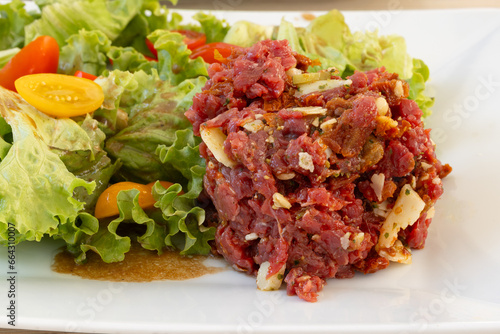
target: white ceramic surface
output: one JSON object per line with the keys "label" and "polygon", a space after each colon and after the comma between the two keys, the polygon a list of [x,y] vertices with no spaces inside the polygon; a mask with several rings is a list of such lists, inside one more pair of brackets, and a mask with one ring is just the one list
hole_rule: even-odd
{"label": "white ceramic surface", "polygon": [[[429,90],[436,98],[434,113],[425,123],[431,127],[439,158],[453,167],[453,172],[444,181],[445,193],[436,206],[436,214],[430,229],[425,249],[414,252],[412,265],[391,265],[388,269],[366,276],[359,274],[354,279],[330,280],[316,303],[306,303],[295,297],[287,297],[285,291],[261,292],[256,289],[254,279],[231,270],[187,281],[165,281],[149,283],[114,283],[85,280],[52,272],[50,266],[59,244],[54,242],[26,243],[17,246],[17,328],[108,333],[191,333],[370,333],[471,333],[500,333],[500,218],[497,211],[500,207],[500,179],[496,174],[500,161],[500,52],[500,9],[465,10],[345,12],[346,20],[353,30],[379,27],[382,34],[399,34],[405,37],[411,55],[425,60],[431,71]],[[283,14],[297,25],[307,24],[299,13],[218,12],[230,22],[243,19],[265,24],[278,24]],[[7,250],[0,250],[0,314],[7,313]],[[0,327],[7,327],[6,316],[0,315]]]}

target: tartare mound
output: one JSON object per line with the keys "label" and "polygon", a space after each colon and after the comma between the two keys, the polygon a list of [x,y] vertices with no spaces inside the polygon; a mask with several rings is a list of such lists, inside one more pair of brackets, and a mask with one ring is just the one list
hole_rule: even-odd
{"label": "tartare mound", "polygon": [[388,267],[390,261],[411,263],[411,248],[423,248],[436,201],[443,193],[442,178],[452,170],[436,159],[433,143],[421,120],[422,112],[414,101],[408,99],[408,84],[383,68],[357,73],[343,80],[334,69],[313,73],[305,72],[313,61],[292,51],[286,41],[266,40],[246,49],[233,51],[231,56],[209,67],[209,78],[202,92],[194,97],[193,105],[186,113],[197,135],[202,136],[201,154],[206,160],[205,189],[218,211],[218,222],[215,242],[217,251],[238,270],[257,276],[257,286],[264,290],[278,289],[284,278],[289,295],[295,294],[306,301],[315,301],[327,278],[350,278],[357,271],[369,274]]}

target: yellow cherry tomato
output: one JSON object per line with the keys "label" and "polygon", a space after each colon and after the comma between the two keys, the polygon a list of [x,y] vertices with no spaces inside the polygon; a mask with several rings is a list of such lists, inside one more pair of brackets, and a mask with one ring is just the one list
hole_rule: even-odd
{"label": "yellow cherry tomato", "polygon": [[60,74],[43,73],[23,76],[15,81],[15,86],[19,94],[29,103],[45,114],[55,117],[62,118],[66,118],[83,115],[94,111],[100,107],[104,100],[104,94],[101,86],[89,79]]}
{"label": "yellow cherry tomato", "polygon": [[[144,209],[149,209],[154,207],[155,200],[152,194],[152,187],[154,186],[155,182],[146,185],[127,181],[128,182],[122,182],[116,183],[107,188],[99,197],[95,209],[94,216],[99,219],[118,215],[119,211],[117,201],[117,197],[120,191],[125,190],[135,189],[139,191],[139,195],[138,202],[140,207]],[[165,181],[159,181],[164,188],[171,187],[172,183]]]}

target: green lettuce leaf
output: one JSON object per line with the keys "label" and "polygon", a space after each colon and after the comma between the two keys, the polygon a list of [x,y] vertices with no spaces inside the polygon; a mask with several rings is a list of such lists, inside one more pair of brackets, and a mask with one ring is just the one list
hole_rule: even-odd
{"label": "green lettuce leaf", "polygon": [[425,94],[425,83],[429,78],[429,70],[426,64],[422,60],[413,58],[413,74],[408,81],[410,86],[409,93],[409,98],[415,101],[419,106],[423,112],[423,118],[428,117],[432,113],[430,109],[434,103],[434,98],[430,97]]}
{"label": "green lettuce leaf", "polygon": [[36,20],[25,27],[25,33],[26,43],[34,40],[37,36],[44,35],[49,35],[55,38],[60,45],[64,45],[67,38],[77,33],[82,29],[89,31],[95,30],[99,30],[112,41],[117,38],[130,21],[138,12],[142,6],[143,1],[131,0],[114,0],[110,1],[100,0],[78,0],[76,1],[56,1],[43,7],[40,19]]}
{"label": "green lettuce leaf", "polygon": [[343,50],[347,40],[350,40],[351,34],[349,27],[345,22],[344,17],[338,10],[333,10],[323,15],[319,16],[312,21],[306,29],[308,34],[316,36],[321,41],[325,44],[339,50]]}
{"label": "green lettuce leaf", "polygon": [[272,37],[274,28],[271,26],[265,26],[250,22],[246,21],[239,21],[231,25],[224,38],[223,42],[244,47],[249,47],[258,42],[262,40],[271,39]]}
{"label": "green lettuce leaf", "polygon": [[132,47],[119,47],[113,46],[107,54],[111,61],[113,70],[117,70],[133,72],[142,71],[148,74],[153,74],[153,70],[157,71],[161,80],[165,80],[174,85],[179,84],[186,79],[208,75],[205,64],[202,59],[198,58],[193,60],[189,58],[191,52],[183,41],[184,37],[178,33],[174,33],[167,30],[156,30],[151,34],[147,36],[154,45],[158,53],[158,61],[150,61],[145,58],[144,54]]}
{"label": "green lettuce leaf", "polygon": [[[208,254],[211,248],[208,242],[214,239],[216,228],[204,226],[205,213],[203,209],[199,208],[196,201],[202,190],[202,181],[205,169],[203,160],[199,154],[198,140],[193,134],[191,129],[177,131],[174,143],[170,146],[159,146],[157,152],[162,162],[169,162],[182,171],[182,175],[186,178],[187,183],[182,194],[183,187],[177,182],[168,188],[164,188],[158,181],[153,187],[153,195],[157,201],[155,205],[156,209],[145,211],[139,206],[138,201],[139,192],[134,189],[122,191],[116,196],[120,215],[115,219],[98,223],[94,217],[90,215],[80,214],[78,224],[67,224],[60,236],[67,242],[69,251],[75,256],[78,263],[83,263],[86,259],[86,252],[90,250],[100,255],[104,262],[114,262],[123,260],[130,248],[131,240],[136,240],[146,249],[160,253],[167,247],[172,247],[178,249],[182,255]],[[145,226],[143,234],[135,232],[134,224]],[[117,233],[118,228],[122,231],[129,231],[131,235],[121,235]]]}
{"label": "green lettuce leaf", "polygon": [[282,40],[284,39],[288,40],[290,48],[294,51],[301,54],[305,54],[307,51],[303,47],[300,42],[298,34],[296,29],[293,24],[289,22],[284,19],[282,19],[278,32],[277,37],[278,40]]}
{"label": "green lettuce leaf", "polygon": [[158,53],[158,72],[161,79],[170,82],[171,85],[177,85],[186,79],[202,76],[209,76],[204,61],[199,57],[195,59],[189,59],[191,52],[183,41],[184,37],[180,34],[164,30],[157,30],[147,37],[153,44]]}
{"label": "green lettuce leaf", "polygon": [[133,72],[143,71],[151,75],[153,67],[155,70],[158,64],[154,61],[148,61],[144,55],[144,54],[138,51],[132,47],[117,47],[113,46],[107,54],[107,56],[111,59],[112,63],[112,70],[117,70]]}
{"label": "green lettuce leaf", "polygon": [[158,88],[161,84],[156,70],[152,70],[151,76],[141,70],[133,73],[126,71],[115,70],[108,73],[106,77],[100,77],[95,80],[102,88],[104,93],[105,99],[101,108],[94,112],[94,118],[99,121],[100,128],[109,136],[115,134],[127,126],[129,115],[135,114],[135,109],[139,108],[143,101],[154,97],[159,92]]}
{"label": "green lettuce leaf", "polygon": [[[0,87],[0,114],[12,128],[13,140],[12,146],[0,164],[0,221],[0,240],[4,243],[7,239],[7,229],[12,223],[16,230],[16,242],[27,240],[40,240],[44,235],[53,236],[58,234],[60,226],[74,222],[78,218],[78,213],[85,204],[73,198],[73,191],[78,187],[84,187],[90,194],[96,185],[77,178],[67,170],[64,164],[45,142],[33,121],[26,111],[34,108],[19,98],[16,94]],[[12,108],[13,103],[17,104],[16,108]]]}
{"label": "green lettuce leaf", "polygon": [[[307,34],[306,30],[302,29],[298,29],[293,26],[293,24],[283,19],[279,27],[277,34],[277,40],[285,39],[288,40],[290,47],[296,52],[305,55],[311,59],[320,61],[321,65],[314,66],[309,68],[307,71],[314,72],[332,67],[335,67],[341,71],[346,67],[347,63],[342,60],[342,62],[337,62],[336,59],[342,59],[340,55],[336,54],[333,48],[329,49],[329,54],[318,55],[317,51],[323,49],[318,49],[315,43],[310,42],[312,39],[318,41],[315,35]],[[334,56],[334,58],[327,57],[329,56]],[[309,40],[309,43],[304,43]]]}
{"label": "green lettuce leaf", "polygon": [[203,188],[203,178],[205,171],[204,161],[199,155],[199,138],[193,135],[192,128],[176,131],[176,138],[172,146],[162,145],[158,147],[157,153],[162,163],[168,163],[181,172],[183,176],[188,182],[184,194],[179,194],[181,188],[178,184],[165,189],[157,182],[153,189],[153,194],[157,200],[156,207],[160,208],[169,226],[168,234],[166,238],[166,244],[181,250],[181,254],[187,255],[194,254],[207,254],[211,250],[208,241],[215,239],[215,227],[209,228],[203,225],[205,214],[204,210],[198,207],[196,201]]}
{"label": "green lettuce leaf", "polygon": [[207,14],[202,12],[198,12],[192,17],[199,22],[201,26],[201,32],[206,35],[206,43],[219,42],[223,41],[229,29],[229,26],[225,20],[220,20],[211,14]]}
{"label": "green lettuce leaf", "polygon": [[[137,224],[146,226],[146,232],[142,235],[136,237],[138,242],[146,249],[155,250],[160,254],[165,246],[164,241],[166,233],[166,226],[157,223],[145,213],[138,203],[139,191],[135,189],[130,190],[120,191],[117,197],[117,201],[120,214],[119,217],[108,222],[101,222],[96,232],[94,228],[95,224],[89,216],[88,218],[90,227],[87,233],[76,228],[71,228],[65,236],[65,241],[69,244],[68,249],[76,258],[76,263],[82,263],[86,261],[86,252],[90,250],[99,254],[103,261],[107,263],[123,261],[126,252],[130,251],[131,239],[129,236],[121,236],[117,234],[117,230],[120,224]],[[68,236],[74,238],[69,240]]]}
{"label": "green lettuce leaf", "polygon": [[[5,4],[0,4],[0,50],[10,49],[18,47],[19,48],[24,45],[25,37],[25,26],[34,21],[36,17],[35,14],[26,11],[24,2],[19,0],[14,0]],[[4,65],[0,65],[1,68]]]}
{"label": "green lettuce leaf", "polygon": [[[87,135],[81,137],[85,144],[84,145],[75,145],[66,150],[52,148],[59,156],[69,171],[79,178],[89,182],[93,181],[96,186],[93,192],[89,194],[81,188],[74,189],[74,198],[85,204],[84,210],[87,212],[93,212],[96,203],[99,196],[108,186],[110,180],[122,165],[119,160],[112,162],[103,149],[105,137],[105,135],[99,128],[96,120],[87,115],[83,122],[79,126]],[[78,149],[78,146],[84,146],[89,148],[82,148]]]}
{"label": "green lettuce leaf", "polygon": [[17,48],[13,48],[5,50],[0,51],[0,68],[1,68],[7,64],[13,56],[17,54],[20,50],[20,49],[16,47]]}
{"label": "green lettuce leaf", "polygon": [[124,258],[124,254],[130,250],[130,238],[126,236],[119,236],[113,228],[109,229],[109,222],[104,223],[100,222],[93,216],[87,213],[80,213],[78,224],[66,224],[58,238],[64,239],[67,244],[67,249],[75,258],[75,262],[79,264],[85,263],[87,259],[86,252],[90,250],[98,254],[104,262],[108,263],[122,261]]}
{"label": "green lettuce leaf", "polygon": [[156,88],[150,91],[153,95],[146,97],[141,101],[135,100],[134,106],[128,109],[130,116],[127,127],[108,139],[106,143],[106,150],[110,156],[123,162],[123,166],[119,173],[125,178],[146,183],[158,180],[185,183],[182,177],[182,173],[168,162],[162,162],[155,152],[159,145],[171,146],[175,140],[177,131],[190,127],[189,121],[185,118],[184,113],[191,104],[194,94],[200,91],[206,80],[203,76],[196,79],[187,80],[176,86],[171,86],[168,82],[156,81]]}
{"label": "green lettuce leaf", "polygon": [[65,74],[73,75],[78,70],[98,76],[106,69],[107,63],[107,53],[111,47],[111,42],[105,34],[96,30],[92,31],[82,30],[75,34],[70,36],[66,41],[66,44],[61,48],[59,60],[59,72]]}
{"label": "green lettuce leaf", "polygon": [[[58,155],[70,173],[83,180],[95,183],[95,188],[93,192],[89,194],[85,188],[79,187],[74,190],[74,198],[80,202],[84,203],[84,209],[89,212],[92,212],[98,197],[108,185],[110,179],[117,171],[121,165],[121,161],[112,162],[103,148],[106,135],[99,129],[97,121],[87,116],[80,125],[72,119],[64,118],[56,119],[46,115],[33,108],[25,107],[22,112],[31,120],[37,131],[36,134],[49,147],[51,151]],[[2,151],[1,147],[5,145],[0,144],[0,151]]]}
{"label": "green lettuce leaf", "polygon": [[[150,33],[158,29],[165,29],[169,30],[174,29],[178,29],[183,17],[179,14],[174,12],[170,12],[167,7],[161,4],[156,0],[144,0],[141,8],[137,14],[129,23],[122,32],[116,39],[113,44],[120,47],[132,47],[139,52],[151,56],[152,55],[146,45],[145,40]],[[175,5],[178,1],[169,1]]]}
{"label": "green lettuce leaf", "polygon": [[81,126],[72,119],[68,118],[53,118],[24,103],[23,105],[23,114],[27,116],[31,121],[33,123],[36,130],[36,135],[40,137],[46,145],[52,149],[76,151],[81,150],[91,150],[93,149],[89,135]]}
{"label": "green lettuce leaf", "polygon": [[0,162],[4,159],[10,149],[12,145],[12,130],[10,126],[4,119],[1,115],[0,118]]}

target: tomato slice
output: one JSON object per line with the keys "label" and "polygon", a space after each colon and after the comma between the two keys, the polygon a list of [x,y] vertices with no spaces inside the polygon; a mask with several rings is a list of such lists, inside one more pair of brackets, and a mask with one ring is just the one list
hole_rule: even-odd
{"label": "tomato slice", "polygon": [[[108,217],[117,216],[119,212],[117,201],[117,197],[120,191],[125,190],[135,189],[139,191],[139,195],[138,202],[140,207],[144,209],[149,209],[153,208],[156,201],[155,200],[152,194],[152,188],[156,182],[152,182],[146,185],[127,181],[116,183],[107,188],[99,197],[95,209],[94,216],[99,219]],[[172,183],[165,181],[160,181],[161,185],[166,188],[170,187]]]}
{"label": "tomato slice", "polygon": [[206,44],[194,50],[190,56],[191,60],[201,56],[206,63],[210,63],[220,62],[220,57],[225,58],[229,57],[234,49],[238,50],[243,48],[242,47],[226,43],[220,42],[215,42],[213,43]]}
{"label": "tomato slice", "polygon": [[85,78],[90,80],[94,80],[98,77],[92,74],[81,71],[76,71],[74,75],[74,76],[82,78]]}
{"label": "tomato slice", "polygon": [[190,30],[172,30],[172,32],[176,32],[184,36],[184,42],[190,50],[194,50],[200,47],[206,43],[206,35],[202,33]]}
{"label": "tomato slice", "polygon": [[15,85],[20,95],[29,103],[45,114],[55,117],[65,118],[83,115],[94,111],[101,106],[104,100],[104,94],[101,86],[89,79],[60,74],[45,74],[34,74],[24,76],[16,80]]}
{"label": "tomato slice", "polygon": [[145,60],[152,61],[156,61],[157,63],[158,59],[156,58],[150,57],[146,55],[143,56],[147,59]]}
{"label": "tomato slice", "polygon": [[17,79],[25,75],[40,73],[56,73],[58,68],[59,54],[59,47],[57,42],[53,37],[47,36],[40,36],[28,44],[15,55],[0,71],[0,85],[11,90],[16,91],[15,82]]}
{"label": "tomato slice", "polygon": [[153,43],[148,39],[147,38],[145,39],[146,45],[151,53],[153,54],[154,58],[158,59],[158,55],[157,51],[154,46],[154,43]]}

